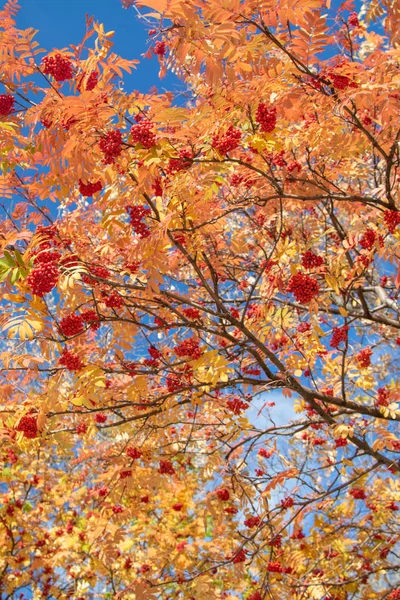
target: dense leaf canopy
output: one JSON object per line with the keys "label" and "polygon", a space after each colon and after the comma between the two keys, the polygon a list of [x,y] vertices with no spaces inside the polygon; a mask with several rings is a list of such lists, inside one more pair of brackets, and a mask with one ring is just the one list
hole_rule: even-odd
{"label": "dense leaf canopy", "polygon": [[160,62],[160,78],[170,69],[181,79],[186,94],[127,92],[121,81],[138,63],[112,53],[112,32],[88,18],[86,36],[80,45],[46,51],[40,48],[34,29],[17,29],[17,1],[8,0],[0,16],[1,286],[1,372],[0,599],[123,599],[364,600],[399,599],[400,412],[398,375],[400,335],[399,88],[399,1],[373,0],[357,14],[351,1],[333,9],[324,0],[143,0],[142,5],[125,0],[127,18],[140,18],[151,39],[147,57]]}

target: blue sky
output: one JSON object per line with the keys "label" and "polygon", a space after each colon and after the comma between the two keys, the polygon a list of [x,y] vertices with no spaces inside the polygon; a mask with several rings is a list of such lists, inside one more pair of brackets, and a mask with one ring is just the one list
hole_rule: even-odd
{"label": "blue sky", "polygon": [[83,38],[85,31],[86,14],[94,17],[97,22],[103,23],[106,31],[114,30],[115,34],[113,39],[114,45],[113,51],[125,58],[141,60],[141,62],[131,76],[126,75],[124,79],[126,84],[125,88],[128,92],[136,89],[142,92],[147,92],[154,84],[161,90],[165,88],[174,91],[180,83],[173,75],[169,75],[162,80],[158,79],[159,64],[157,58],[148,59],[140,57],[148,48],[148,37],[147,32],[150,27],[138,19],[136,11],[132,8],[128,9],[123,8],[120,0],[20,0],[21,9],[17,18],[17,26],[23,29],[30,27],[39,30],[36,38],[42,48],[48,51],[65,48],[73,44],[78,44]]}

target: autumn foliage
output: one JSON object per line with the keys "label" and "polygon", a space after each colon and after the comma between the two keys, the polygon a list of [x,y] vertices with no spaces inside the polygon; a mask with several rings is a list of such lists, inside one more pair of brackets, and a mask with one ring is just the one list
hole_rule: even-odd
{"label": "autumn foliage", "polygon": [[0,598],[4,599],[116,599],[371,600],[400,598],[399,562],[400,450],[399,428],[400,254],[399,3],[374,0],[357,13],[352,2],[333,7],[321,0],[162,0],[124,1],[126,16],[150,27],[147,60],[160,61],[160,77],[172,69],[186,89],[185,101],[168,92],[130,93],[119,81],[138,64],[113,53],[110,33],[90,18],[81,45],[45,51],[39,47],[40,32],[19,29],[16,0],[9,0],[0,14],[1,41],[0,138],[1,168],[1,377]]}

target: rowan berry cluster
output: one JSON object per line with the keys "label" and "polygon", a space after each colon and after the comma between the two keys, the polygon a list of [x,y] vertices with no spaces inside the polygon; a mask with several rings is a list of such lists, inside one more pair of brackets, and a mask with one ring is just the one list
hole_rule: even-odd
{"label": "rowan berry cluster", "polygon": [[183,503],[177,503],[171,506],[172,510],[177,511],[175,512],[180,512],[182,509],[184,505]]}
{"label": "rowan berry cluster", "polygon": [[261,522],[261,521],[260,517],[256,516],[251,516],[244,520],[244,525],[249,528],[253,528],[259,526]]}
{"label": "rowan berry cluster", "polygon": [[359,22],[357,13],[355,12],[351,12],[348,18],[348,25],[352,27],[357,27],[359,26]]}
{"label": "rowan berry cluster", "polygon": [[124,510],[124,508],[120,505],[114,505],[111,507],[114,514],[119,514],[123,512]]}
{"label": "rowan berry cluster", "polygon": [[95,422],[101,424],[106,422],[107,420],[107,415],[103,413],[97,413],[95,416]]}
{"label": "rowan berry cluster", "polygon": [[166,53],[166,45],[165,41],[157,41],[155,44],[154,49],[153,49],[155,54],[159,56],[164,56]]}
{"label": "rowan berry cluster", "polygon": [[386,387],[381,387],[383,388],[378,388],[377,393],[378,397],[377,398],[377,405],[385,407],[389,405],[390,401],[389,396],[389,392]]}
{"label": "rowan berry cluster", "polygon": [[33,439],[37,437],[38,435],[37,417],[32,415],[24,415],[20,420],[16,428],[17,431],[22,432],[26,438]]}
{"label": "rowan berry cluster", "polygon": [[7,116],[12,113],[14,109],[15,99],[12,95],[6,94],[1,94],[0,97],[0,117]]}
{"label": "rowan berry cluster", "polygon": [[290,278],[288,287],[287,291],[294,294],[296,301],[302,303],[307,304],[313,300],[317,296],[319,292],[319,288],[318,281],[314,278],[306,274],[301,273],[297,273]]}
{"label": "rowan berry cluster", "polygon": [[274,451],[272,450],[268,450],[264,448],[262,448],[258,451],[258,455],[264,458],[269,458],[273,455]]}
{"label": "rowan berry cluster", "polygon": [[122,135],[120,129],[116,129],[108,132],[99,140],[99,145],[101,152],[105,155],[103,160],[105,164],[113,164],[116,158],[121,155],[122,149]]}
{"label": "rowan berry cluster", "polygon": [[131,135],[133,143],[140,143],[144,148],[148,149],[156,144],[156,135],[152,129],[154,125],[150,120],[146,119],[142,119],[141,121],[133,125],[131,129]]}
{"label": "rowan berry cluster", "polygon": [[86,423],[84,422],[82,422],[78,424],[75,430],[76,433],[79,434],[84,434],[87,432],[87,428],[88,428]]}
{"label": "rowan berry cluster", "polygon": [[177,356],[182,357],[189,357],[195,360],[199,358],[202,354],[202,350],[199,346],[199,341],[196,337],[192,337],[184,340],[182,343],[175,347],[175,352]]}
{"label": "rowan berry cluster", "polygon": [[347,446],[348,443],[346,438],[344,438],[340,437],[342,438],[337,438],[335,441],[335,446],[336,448],[343,447]]}
{"label": "rowan berry cluster", "polygon": [[300,333],[304,333],[310,331],[311,328],[311,324],[306,322],[301,322],[296,328],[296,330]]}
{"label": "rowan berry cluster", "polygon": [[138,448],[131,446],[129,446],[126,450],[126,454],[131,458],[135,460],[141,458],[143,453]]}
{"label": "rowan berry cluster", "polygon": [[94,332],[100,328],[100,319],[96,311],[91,309],[88,310],[84,311],[80,315],[85,324],[86,323]]}
{"label": "rowan berry cluster", "polygon": [[379,243],[382,248],[384,244],[382,236],[378,237],[377,233],[373,230],[369,228],[370,229],[367,229],[363,235],[360,240],[360,245],[365,249],[370,250],[374,247],[376,239],[378,238],[379,239]]}
{"label": "rowan berry cluster", "polygon": [[267,133],[271,132],[275,129],[276,125],[277,118],[276,113],[276,108],[265,103],[260,103],[257,108],[256,115],[256,120],[260,127],[260,131]]}
{"label": "rowan berry cluster", "polygon": [[246,555],[244,550],[242,549],[241,549],[233,555],[232,559],[232,563],[237,564],[244,562],[246,559]]}
{"label": "rowan berry cluster", "polygon": [[233,398],[229,400],[226,403],[227,408],[232,411],[235,415],[239,415],[245,410],[249,407],[249,404],[243,401],[238,398]]}
{"label": "rowan berry cluster", "polygon": [[182,312],[186,318],[193,320],[197,320],[201,318],[201,314],[199,310],[191,307],[187,308],[183,308]]}
{"label": "rowan berry cluster", "polygon": [[371,363],[371,357],[373,353],[371,349],[372,348],[366,347],[368,348],[363,349],[356,355],[356,359],[358,363],[358,365],[362,368],[367,368]]}
{"label": "rowan berry cluster", "polygon": [[330,81],[333,87],[339,90],[344,90],[349,87],[354,88],[358,88],[358,84],[350,79],[350,77],[337,70],[345,66],[346,62],[340,62],[335,67],[331,67],[324,70],[321,75],[326,78]]}
{"label": "rowan berry cluster", "polygon": [[109,308],[114,309],[122,308],[124,305],[124,300],[123,296],[120,295],[116,292],[114,291],[109,294],[105,293],[103,293],[103,301],[105,305]]}
{"label": "rowan berry cluster", "polygon": [[139,205],[135,205],[133,206],[127,206],[126,209],[128,213],[131,225],[134,231],[140,238],[144,238],[150,236],[150,231],[147,225],[141,220],[150,214],[150,209],[146,207]]}
{"label": "rowan berry cluster", "polygon": [[121,479],[125,479],[131,476],[132,474],[132,470],[124,470],[119,473],[119,475]]}
{"label": "rowan berry cluster", "polygon": [[400,212],[399,212],[392,210],[386,210],[384,214],[384,222],[386,225],[388,229],[389,233],[393,234],[400,223]]}
{"label": "rowan berry cluster", "polygon": [[257,591],[247,597],[247,600],[262,600],[262,596],[261,596],[260,592]]}
{"label": "rowan berry cluster", "polygon": [[275,537],[268,541],[268,544],[270,547],[281,548],[282,544],[282,536],[279,534],[275,536]]}
{"label": "rowan berry cluster", "polygon": [[228,501],[230,498],[230,494],[228,489],[224,488],[220,488],[215,492],[218,499],[224,502]]}
{"label": "rowan berry cluster", "polygon": [[345,325],[341,327],[337,327],[333,328],[333,333],[332,337],[330,341],[330,347],[334,348],[338,348],[339,344],[343,342],[347,342],[348,337],[349,325]]}
{"label": "rowan berry cluster", "polygon": [[240,130],[232,126],[230,126],[228,130],[223,134],[219,133],[214,135],[212,139],[212,145],[219,153],[223,155],[234,150],[239,146],[241,139],[241,134]]}
{"label": "rowan berry cluster", "polygon": [[292,507],[294,505],[294,501],[293,498],[289,497],[288,497],[284,499],[283,499],[280,504],[283,509],[284,507],[284,509]]}
{"label": "rowan berry cluster", "polygon": [[302,165],[297,161],[296,161],[289,164],[288,163],[287,170],[290,173],[297,171],[297,173],[300,173],[302,169]]}
{"label": "rowan berry cluster", "polygon": [[317,255],[310,250],[307,250],[302,256],[301,263],[303,267],[307,269],[311,269],[316,268],[322,265],[324,261],[322,257]]}
{"label": "rowan berry cluster", "polygon": [[363,500],[367,498],[367,496],[364,489],[360,488],[355,488],[351,490],[350,489],[349,493],[354,499],[358,499]]}
{"label": "rowan berry cluster", "polygon": [[59,53],[55,55],[49,55],[43,58],[41,68],[44,74],[53,76],[56,81],[60,82],[71,79],[73,76],[73,70],[71,60],[67,57],[63,55]]}
{"label": "rowan berry cluster", "polygon": [[161,460],[159,463],[159,468],[158,472],[161,474],[166,474],[171,475],[175,474],[175,470],[171,461],[167,461]]}
{"label": "rowan berry cluster", "polygon": [[180,378],[176,375],[172,373],[167,375],[166,382],[167,388],[169,393],[173,393],[181,389],[184,385],[184,384]]}
{"label": "rowan berry cluster", "polygon": [[[93,70],[90,74],[86,82],[85,90],[87,91],[91,91],[97,86],[98,82],[99,72],[95,70]],[[78,91],[81,91],[81,84],[85,75],[84,73],[78,85]]]}
{"label": "rowan berry cluster", "polygon": [[267,565],[267,571],[273,573],[282,573],[283,571],[283,567],[280,562],[276,561],[269,561]]}
{"label": "rowan berry cluster", "polygon": [[102,190],[103,187],[101,181],[98,181],[94,183],[88,182],[87,184],[83,183],[81,179],[79,179],[79,191],[82,195],[86,197],[90,197],[94,195],[96,193]]}
{"label": "rowan berry cluster", "polygon": [[392,592],[389,596],[388,599],[391,600],[400,600],[400,588],[398,588]]}
{"label": "rowan berry cluster", "polygon": [[224,509],[224,511],[225,513],[233,515],[238,513],[238,509],[236,507],[232,507],[232,506]]}
{"label": "rowan berry cluster", "polygon": [[48,293],[57,285],[59,274],[59,269],[55,263],[48,262],[46,263],[40,263],[32,269],[26,281],[31,290],[34,295],[41,297]]}
{"label": "rowan berry cluster", "polygon": [[84,364],[81,360],[79,356],[70,351],[66,348],[64,348],[60,357],[59,361],[60,365],[64,366],[70,371],[77,371],[81,370],[84,366]]}
{"label": "rowan berry cluster", "polygon": [[193,154],[191,150],[184,149],[180,150],[177,158],[171,158],[168,163],[166,171],[171,174],[185,170],[189,169],[191,167],[193,159]]}
{"label": "rowan berry cluster", "polygon": [[81,333],[84,331],[84,326],[82,316],[74,313],[71,313],[61,319],[59,325],[60,329],[64,336],[68,337],[72,337]]}

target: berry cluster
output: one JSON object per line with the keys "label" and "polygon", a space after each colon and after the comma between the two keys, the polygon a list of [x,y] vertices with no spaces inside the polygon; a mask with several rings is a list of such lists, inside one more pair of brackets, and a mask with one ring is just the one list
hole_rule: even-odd
{"label": "berry cluster", "polygon": [[338,347],[342,342],[346,343],[348,338],[349,325],[345,325],[341,327],[334,327],[332,337],[330,341],[330,347],[334,348],[338,348]]}
{"label": "berry cluster", "polygon": [[87,428],[88,428],[86,423],[84,422],[80,422],[77,426],[75,430],[76,433],[79,434],[84,434],[87,432]]}
{"label": "berry cluster", "polygon": [[302,165],[297,161],[296,161],[289,164],[288,163],[287,170],[290,173],[297,171],[297,174],[301,172],[302,168]]}
{"label": "berry cluster", "polygon": [[395,590],[389,595],[388,600],[400,600],[400,588],[398,588]]}
{"label": "berry cluster", "polygon": [[268,544],[270,547],[281,548],[282,544],[282,536],[279,534],[277,535],[268,541]]}
{"label": "berry cluster", "polygon": [[73,73],[72,64],[70,59],[58,53],[58,54],[51,56],[50,55],[43,58],[41,66],[42,70],[44,74],[53,76],[56,81],[60,82],[71,79],[73,77]]}
{"label": "berry cluster", "polygon": [[101,424],[106,422],[107,420],[107,415],[103,413],[97,413],[95,416],[95,422]]}
{"label": "berry cluster", "polygon": [[357,13],[355,12],[351,12],[348,18],[348,25],[352,27],[357,27],[359,26],[359,22]]}
{"label": "berry cluster", "polygon": [[400,212],[399,212],[392,210],[386,210],[384,214],[384,222],[386,225],[390,233],[393,234],[400,223]]}
{"label": "berry cluster", "polygon": [[150,209],[139,205],[135,205],[133,206],[127,206],[126,209],[129,215],[131,225],[134,231],[140,238],[144,238],[150,236],[150,231],[147,225],[141,220],[150,214]]}
{"label": "berry cluster", "polygon": [[371,365],[371,360],[370,360],[373,353],[371,349],[372,348],[366,347],[368,348],[363,349],[356,355],[356,359],[358,363],[358,365],[362,368],[366,368]]}
{"label": "berry cluster", "polygon": [[330,81],[333,87],[339,90],[344,90],[349,87],[354,88],[358,88],[358,84],[354,81],[351,80],[348,76],[341,73],[336,70],[340,69],[346,65],[345,61],[340,63],[339,63],[334,67],[329,68],[324,70],[321,75],[326,78]]}
{"label": "berry cluster", "polygon": [[378,238],[379,240],[380,246],[383,247],[383,240],[382,235],[378,237],[377,233],[373,230],[369,228],[370,229],[367,229],[363,235],[360,240],[360,244],[363,248],[367,250],[371,250],[374,247],[376,239]]}
{"label": "berry cluster", "polygon": [[123,296],[120,295],[116,292],[114,291],[109,294],[104,293],[103,296],[103,301],[105,305],[109,308],[114,309],[122,308],[124,305],[124,300]]}
{"label": "berry cluster", "polygon": [[182,343],[175,347],[175,352],[177,356],[182,357],[189,357],[195,360],[199,358],[202,354],[202,350],[199,346],[199,341],[197,338],[193,337],[184,340]]}
{"label": "berry cluster", "polygon": [[83,311],[80,316],[85,323],[89,325],[90,329],[94,330],[95,331],[99,329],[100,325],[100,320],[98,315],[96,311],[91,309],[85,311]]}
{"label": "berry cluster", "polygon": [[280,504],[282,508],[286,509],[291,507],[294,505],[294,501],[293,498],[289,497],[283,499]]}
{"label": "berry cluster", "polygon": [[83,183],[81,179],[79,179],[79,191],[82,195],[86,197],[90,197],[94,195],[96,193],[102,190],[103,187],[101,181],[98,181],[94,183],[88,182],[87,184]]}
{"label": "berry cluster", "polygon": [[5,94],[1,94],[0,97],[0,116],[7,116],[13,112],[14,108],[15,98],[11,95]]}
{"label": "berry cluster", "polygon": [[111,507],[114,514],[119,514],[123,512],[124,510],[124,508],[120,505],[114,505]]}
{"label": "berry cluster", "polygon": [[192,320],[197,320],[201,318],[201,314],[199,310],[194,308],[188,307],[190,308],[184,308],[182,311],[185,317]]}
{"label": "berry cluster", "polygon": [[309,269],[317,268],[323,264],[323,259],[322,257],[317,255],[310,250],[307,250],[302,256],[301,263],[304,268]]}
{"label": "berry cluster", "polygon": [[385,407],[389,405],[390,401],[389,397],[389,393],[386,387],[381,387],[383,388],[378,388],[377,392],[378,396],[377,401],[377,405]]}
{"label": "berry cluster", "polygon": [[84,328],[82,316],[72,313],[61,319],[59,325],[60,329],[64,336],[68,337],[72,337],[81,333],[84,331]]}
{"label": "berry cluster", "polygon": [[33,439],[37,437],[38,435],[37,417],[30,415],[24,415],[20,420],[16,428],[16,430],[24,433],[25,438]]}
{"label": "berry cluster", "polygon": [[228,501],[230,498],[230,494],[228,489],[224,488],[220,488],[215,492],[218,499],[224,502]]}
{"label": "berry cluster", "polygon": [[347,446],[348,443],[346,438],[342,438],[342,437],[335,440],[335,446],[336,448],[343,447]]}
{"label": "berry cluster", "polygon": [[246,555],[244,550],[242,549],[241,549],[237,552],[236,552],[232,558],[232,562],[235,564],[238,564],[244,562],[246,559]]}
{"label": "berry cluster", "polygon": [[59,360],[60,365],[64,366],[70,371],[77,371],[81,370],[84,366],[84,364],[81,360],[79,356],[71,352],[66,348],[64,348]]}
{"label": "berry cluster", "polygon": [[269,561],[267,565],[267,571],[273,573],[282,573],[283,571],[283,567],[280,562],[276,561]]}
{"label": "berry cluster", "polygon": [[138,448],[131,446],[129,446],[126,450],[126,454],[132,459],[137,459],[141,458],[143,453]]}
{"label": "berry cluster", "polygon": [[[85,90],[87,91],[91,91],[97,86],[98,82],[99,72],[95,70],[93,70],[90,74],[86,82]],[[81,84],[85,74],[84,74],[81,79],[81,80],[78,85],[78,91],[81,91]]]}
{"label": "berry cluster", "polygon": [[165,461],[161,460],[159,464],[159,468],[158,472],[161,474],[166,474],[171,475],[175,474],[175,470],[171,461]]}
{"label": "berry cluster", "polygon": [[251,516],[244,520],[244,525],[249,528],[253,528],[259,526],[261,522],[261,521],[260,517],[256,516]]}
{"label": "berry cluster", "polygon": [[311,324],[306,322],[301,322],[296,328],[296,330],[300,333],[305,333],[311,330]]}
{"label": "berry cluster", "polygon": [[169,393],[173,393],[181,389],[184,385],[181,379],[176,375],[172,373],[167,375],[166,382],[167,388]]}
{"label": "berry cluster", "polygon": [[144,148],[148,149],[156,144],[156,135],[153,130],[153,124],[150,120],[146,119],[142,119],[141,121],[131,127],[131,135],[133,143],[140,143]]}
{"label": "berry cluster", "polygon": [[243,401],[238,398],[233,398],[229,400],[226,403],[227,408],[232,411],[235,415],[239,415],[245,410],[249,407],[249,404]]}
{"label": "berry cluster", "polygon": [[271,132],[275,129],[276,125],[276,108],[269,106],[265,103],[259,103],[256,113],[256,120],[260,127],[261,132]]}
{"label": "berry cluster", "polygon": [[232,126],[230,126],[226,133],[222,134],[219,133],[214,135],[212,139],[212,146],[222,155],[226,154],[231,151],[235,150],[239,146],[241,139],[241,134],[240,130]]}
{"label": "berry cluster", "polygon": [[257,591],[247,597],[247,600],[262,600],[262,596],[261,596],[260,592]]}
{"label": "berry cluster", "polygon": [[153,49],[155,54],[159,56],[164,56],[166,53],[166,45],[165,41],[157,41],[155,44],[154,49]]}
{"label": "berry cluster", "polygon": [[182,503],[177,503],[171,506],[172,510],[177,511],[175,512],[180,512],[184,506],[184,504]]}
{"label": "berry cluster", "polygon": [[160,358],[162,358],[163,355],[162,354],[158,349],[153,346],[151,346],[148,348],[148,352],[152,358],[156,360]]}
{"label": "berry cluster", "polygon": [[113,164],[116,158],[121,154],[122,150],[122,135],[120,129],[116,129],[108,132],[104,136],[100,138],[99,142],[99,146],[101,151],[104,155],[104,160],[103,158],[105,164]]}
{"label": "berry cluster", "polygon": [[181,171],[189,169],[191,167],[193,159],[193,154],[191,150],[183,149],[179,151],[179,156],[176,158],[171,158],[168,163],[166,171],[171,174]]}
{"label": "berry cluster", "polygon": [[302,303],[307,304],[313,300],[317,296],[319,292],[319,288],[318,281],[310,276],[306,274],[301,273],[297,273],[290,278],[288,287],[287,291],[294,294],[296,301]]}
{"label": "berry cluster", "polygon": [[349,494],[355,499],[358,499],[363,500],[367,498],[367,496],[363,488],[355,488],[351,490],[350,490]]}
{"label": "berry cluster", "polygon": [[31,290],[34,295],[41,297],[48,293],[57,285],[59,273],[59,270],[56,264],[48,262],[49,263],[40,263],[32,269],[26,281]]}
{"label": "berry cluster", "polygon": [[224,510],[225,513],[233,515],[238,513],[238,509],[236,507],[232,507],[232,506],[230,507],[226,507]]}
{"label": "berry cluster", "polygon": [[264,458],[270,458],[274,453],[274,451],[272,450],[268,450],[264,448],[262,448],[258,451],[258,455]]}

